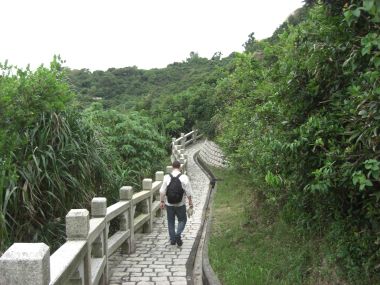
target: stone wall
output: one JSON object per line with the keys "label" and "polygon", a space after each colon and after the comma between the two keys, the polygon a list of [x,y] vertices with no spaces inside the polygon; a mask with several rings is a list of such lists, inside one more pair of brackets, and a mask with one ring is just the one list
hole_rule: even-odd
{"label": "stone wall", "polygon": [[227,162],[224,157],[223,153],[219,146],[213,142],[206,139],[201,149],[200,154],[199,154],[202,160],[209,165],[220,168],[225,167],[227,166]]}

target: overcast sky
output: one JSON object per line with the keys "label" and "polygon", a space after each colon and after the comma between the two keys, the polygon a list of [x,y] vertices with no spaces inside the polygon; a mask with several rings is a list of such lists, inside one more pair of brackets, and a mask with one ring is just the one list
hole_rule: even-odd
{"label": "overcast sky", "polygon": [[296,9],[302,6],[302,0],[155,0],[0,0],[0,63],[8,59],[9,63],[23,67],[29,63],[33,69],[42,63],[49,64],[54,54],[59,54],[66,61],[65,65],[71,68],[84,68],[105,70],[111,67],[137,66],[144,69],[164,67],[171,63],[184,61],[192,50],[201,56],[210,58],[215,52],[221,51],[224,57],[235,51],[243,51],[242,44],[248,39],[248,35],[253,31],[258,39],[269,37],[278,26]]}

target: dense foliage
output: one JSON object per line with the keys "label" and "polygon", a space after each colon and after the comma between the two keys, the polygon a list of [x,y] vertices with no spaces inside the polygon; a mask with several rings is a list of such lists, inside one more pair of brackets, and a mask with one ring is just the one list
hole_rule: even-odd
{"label": "dense foliage", "polygon": [[153,171],[162,168],[163,163],[167,156],[166,147],[169,143],[166,137],[162,136],[151,122],[149,118],[143,116],[136,112],[122,113],[115,110],[104,110],[100,103],[94,103],[90,108],[86,109],[84,115],[86,119],[97,134],[97,138],[101,140],[107,148],[102,151],[107,153],[108,160],[110,165],[115,165],[119,171],[119,177],[121,184],[125,185],[129,183],[138,188],[140,187],[141,181],[144,177],[152,177]]}
{"label": "dense foliage", "polygon": [[[255,194],[272,214],[297,227],[301,235],[326,241],[324,262],[336,268],[341,277],[354,284],[368,284],[379,282],[380,258],[380,152],[379,148],[380,102],[380,0],[360,0],[320,1],[308,0],[303,8],[299,9],[266,40],[257,41],[252,33],[244,44],[245,52],[232,54],[224,59],[218,52],[209,60],[192,53],[186,61],[169,65],[165,69],[142,70],[132,67],[104,71],[68,70],[70,89],[59,65],[54,61],[50,69],[40,67],[36,72],[17,70],[2,65],[0,79],[0,171],[0,222],[2,247],[12,239],[35,240],[40,238],[39,232],[46,236],[56,224],[52,216],[61,217],[65,210],[77,203],[86,204],[94,193],[107,195],[112,199],[118,186],[127,182],[137,185],[141,176],[150,174],[163,158],[165,139],[196,126],[210,136],[216,136],[228,156],[229,162],[255,184]],[[79,92],[80,115],[74,106],[74,97],[71,90]],[[64,207],[50,214],[51,204],[65,201]],[[29,225],[24,218],[29,215],[32,221]],[[43,228],[46,220],[54,221]]]}
{"label": "dense foliage", "polygon": [[163,134],[174,136],[181,132],[190,131],[193,126],[204,128],[213,133],[213,129],[209,124],[211,117],[216,111],[217,104],[213,100],[213,91],[218,80],[226,74],[230,62],[234,59],[234,54],[222,59],[221,54],[217,53],[210,59],[199,57],[197,53],[191,52],[189,58],[182,62],[173,63],[162,69],[142,70],[132,67],[128,67],[119,69],[111,68],[106,71],[69,70],[69,78],[74,90],[79,93],[78,99],[82,107],[87,107],[93,102],[101,102],[106,109],[129,110],[135,110],[152,118]]}
{"label": "dense foliage", "polygon": [[380,263],[379,233],[380,203],[380,153],[379,146],[380,106],[380,1],[369,0],[365,1],[327,1],[326,5],[318,3],[299,13],[304,19],[295,25],[289,23],[282,27],[282,31],[269,40],[259,42],[251,38],[246,44],[249,49],[237,58],[235,71],[217,85],[218,97],[225,101],[219,140],[228,154],[232,164],[248,173],[257,184],[261,195],[271,208],[276,210],[290,222],[297,224],[300,228],[328,240],[330,245],[326,259],[340,266],[347,278],[355,283],[374,283],[377,277]]}
{"label": "dense foliage", "polygon": [[0,88],[0,251],[15,241],[43,241],[55,248],[64,241],[64,218],[70,208],[88,208],[91,200],[94,196],[106,196],[109,202],[114,202],[118,197],[118,188],[123,185],[133,185],[138,191],[143,176],[152,177],[153,172],[162,169],[166,153],[165,139],[157,130],[151,120],[136,113],[122,113],[115,111],[104,111],[98,106],[94,106],[82,113],[78,112],[75,101],[75,97],[67,83],[66,75],[57,59],[52,62],[50,69],[40,66],[36,71],[16,69],[6,64],[1,65]]}
{"label": "dense foliage", "polygon": [[354,283],[374,283],[380,267],[379,217],[380,213],[379,105],[380,99],[379,73],[380,65],[380,1],[374,0],[313,1],[309,0],[277,29],[271,38],[258,42],[252,32],[244,45],[245,53],[236,53],[222,60],[218,54],[211,60],[202,59],[193,54],[186,62],[169,65],[166,69],[146,71],[130,68],[124,78],[115,76],[127,70],[111,69],[101,75],[119,81],[115,90],[101,90],[103,85],[96,86],[96,73],[89,74],[90,89],[81,89],[81,94],[106,98],[106,107],[123,103],[125,108],[133,108],[151,117],[165,134],[173,135],[180,130],[189,130],[194,124],[210,136],[217,134],[217,138],[225,150],[232,165],[244,172],[256,184],[257,194],[274,214],[297,226],[304,235],[311,234],[327,241],[329,247],[325,253],[326,262],[337,266],[344,277]]}

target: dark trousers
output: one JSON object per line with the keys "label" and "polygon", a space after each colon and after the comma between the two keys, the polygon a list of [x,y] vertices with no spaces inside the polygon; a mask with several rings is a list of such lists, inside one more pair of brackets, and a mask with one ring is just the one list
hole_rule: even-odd
{"label": "dark trousers", "polygon": [[[181,237],[181,235],[185,227],[187,221],[186,210],[186,206],[184,205],[179,207],[171,206],[166,206],[167,213],[168,229],[171,242],[176,240],[176,238]],[[177,231],[175,231],[175,217],[177,217],[178,221]]]}

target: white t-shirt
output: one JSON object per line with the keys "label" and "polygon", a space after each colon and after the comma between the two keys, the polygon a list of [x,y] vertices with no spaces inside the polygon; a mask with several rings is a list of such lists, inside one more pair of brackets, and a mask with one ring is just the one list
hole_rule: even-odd
{"label": "white t-shirt", "polygon": [[[186,196],[191,198],[192,194],[192,190],[189,179],[187,175],[183,174],[179,177],[180,182],[181,180],[182,187],[185,192],[185,195],[183,195],[182,201],[178,203],[174,204],[169,203],[167,200],[166,193],[167,187],[170,183],[171,180],[170,175],[166,174],[164,177],[162,185],[160,189],[160,194],[162,194],[162,196],[165,196],[165,204],[169,206],[174,206],[178,207],[186,204]],[[171,173],[173,177],[177,177],[181,172],[177,169],[174,169]]]}

